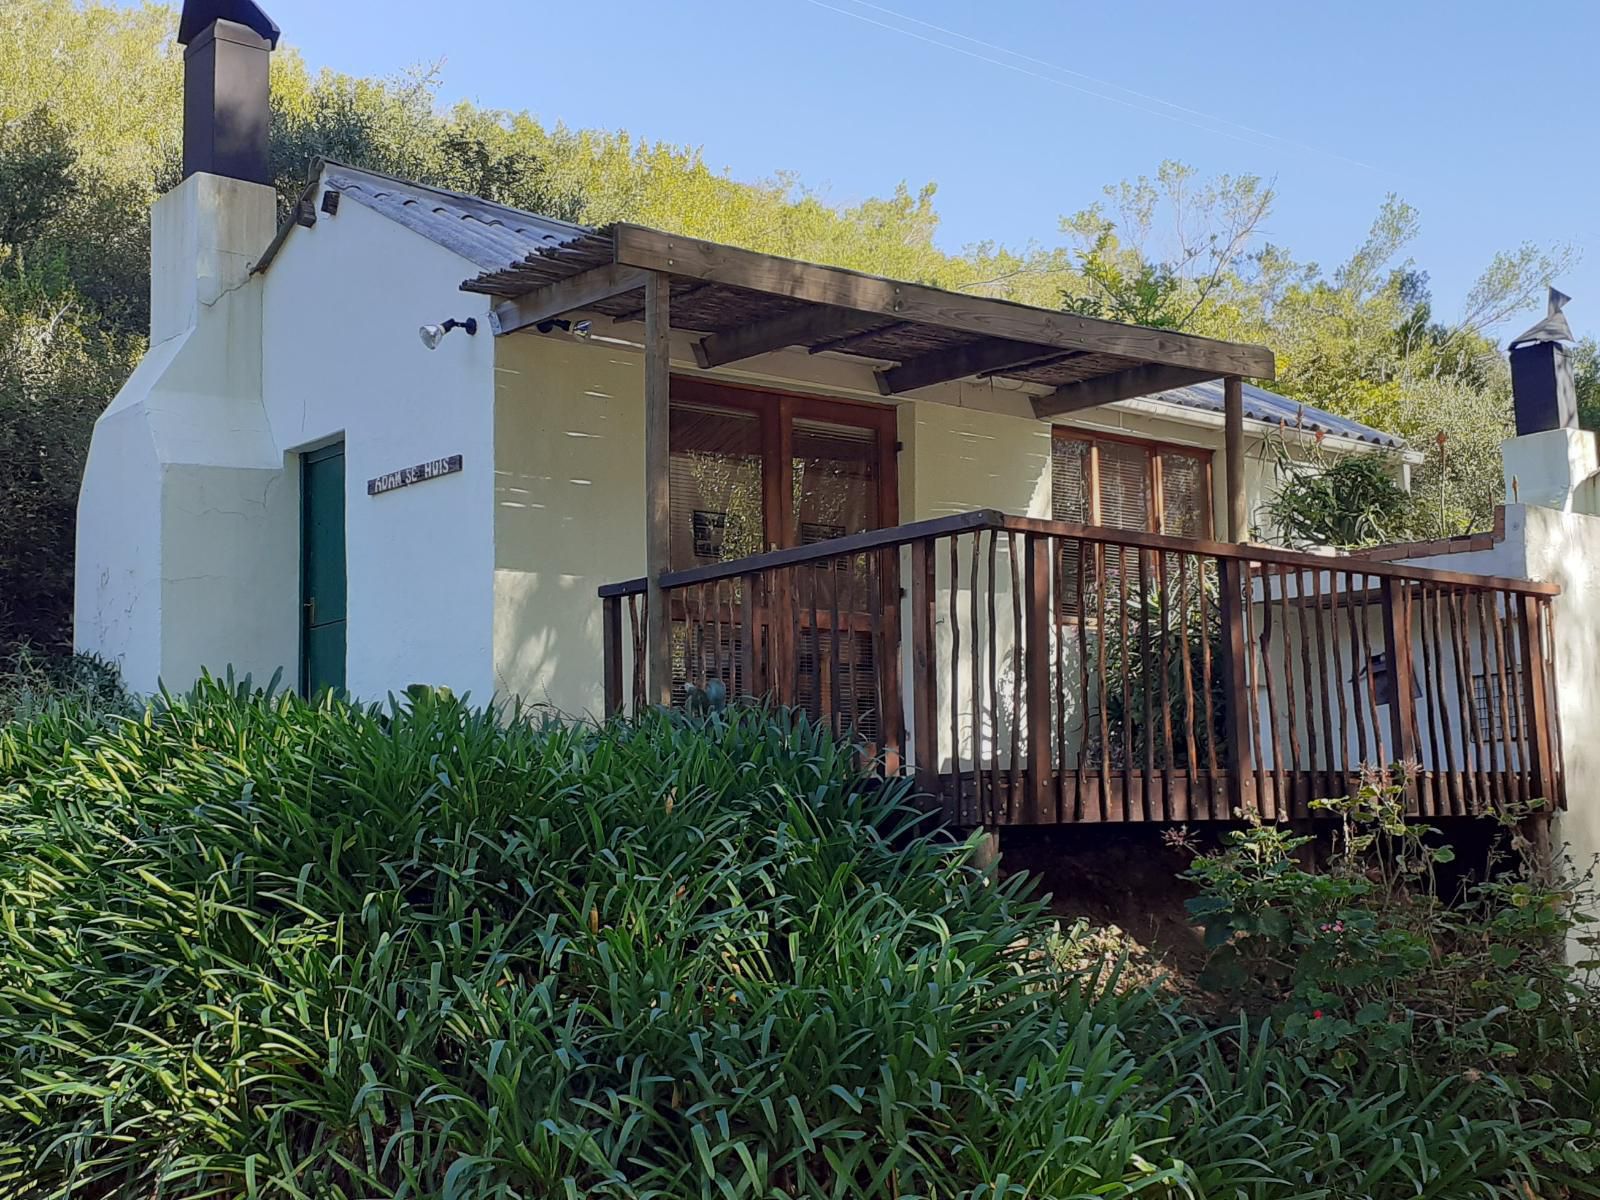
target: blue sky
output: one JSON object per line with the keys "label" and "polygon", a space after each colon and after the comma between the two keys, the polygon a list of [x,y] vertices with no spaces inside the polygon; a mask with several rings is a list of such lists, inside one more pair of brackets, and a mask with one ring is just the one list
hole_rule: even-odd
{"label": "blue sky", "polygon": [[839,203],[935,180],[945,248],[989,238],[1010,244],[1057,240],[1058,218],[1099,198],[1102,185],[1153,171],[1163,158],[1179,158],[1206,173],[1252,173],[1274,178],[1280,197],[1267,234],[1298,256],[1332,267],[1360,241],[1385,194],[1395,192],[1420,210],[1423,231],[1412,252],[1432,280],[1437,314],[1449,318],[1493,251],[1527,241],[1573,244],[1583,258],[1556,283],[1576,297],[1569,312],[1578,331],[1600,331],[1600,158],[1593,135],[1600,107],[1586,60],[1600,40],[1600,4],[1562,5],[1563,30],[1529,20],[1529,7],[1470,2],[1312,3],[1042,0],[689,0],[555,5],[518,0],[490,6],[422,0],[261,0],[311,66],[382,76],[419,63],[442,62],[443,98],[535,112],[541,119],[702,146],[710,164],[747,179],[789,169]]}

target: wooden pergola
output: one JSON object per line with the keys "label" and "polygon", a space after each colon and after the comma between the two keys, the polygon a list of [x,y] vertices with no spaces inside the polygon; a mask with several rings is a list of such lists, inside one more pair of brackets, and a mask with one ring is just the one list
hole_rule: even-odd
{"label": "wooden pergola", "polygon": [[670,617],[658,584],[669,560],[668,448],[671,329],[693,332],[698,366],[709,370],[787,347],[849,355],[873,362],[880,392],[887,397],[954,380],[1002,378],[1038,387],[1032,410],[1042,420],[1198,382],[1223,378],[1228,538],[1238,543],[1245,535],[1242,378],[1269,380],[1275,375],[1274,355],[1263,347],[1096,319],[774,256],[628,224],[616,224],[547,248],[506,269],[488,272],[463,283],[463,289],[501,298],[490,319],[497,335],[543,327],[569,313],[584,310],[643,325],[647,501],[648,671],[651,695],[665,702],[670,688]]}

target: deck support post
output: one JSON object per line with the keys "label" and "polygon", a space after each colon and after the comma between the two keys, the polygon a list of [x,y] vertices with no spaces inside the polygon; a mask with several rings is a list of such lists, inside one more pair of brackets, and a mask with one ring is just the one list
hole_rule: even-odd
{"label": "deck support post", "polygon": [[1224,425],[1225,487],[1227,499],[1227,537],[1230,542],[1239,543],[1246,539],[1248,518],[1245,494],[1244,473],[1242,379],[1234,374],[1224,378]]}
{"label": "deck support post", "polygon": [[647,591],[646,648],[646,697],[651,704],[671,705],[671,623],[668,602],[659,580],[670,567],[671,534],[669,484],[670,324],[669,277],[653,270],[645,278],[644,398],[645,410],[646,583]]}

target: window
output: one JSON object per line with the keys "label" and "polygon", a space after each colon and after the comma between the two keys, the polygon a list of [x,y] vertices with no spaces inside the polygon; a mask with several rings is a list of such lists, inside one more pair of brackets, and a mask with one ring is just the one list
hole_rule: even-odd
{"label": "window", "polygon": [[[1472,676],[1472,693],[1476,719],[1475,740],[1482,745],[1504,741],[1507,729],[1513,742],[1521,739],[1521,709],[1518,682],[1521,675],[1514,669],[1507,674],[1507,688],[1502,688],[1498,677],[1490,678],[1480,671]],[[1508,688],[1512,692],[1509,707],[1503,702]]]}
{"label": "window", "polygon": [[[1052,517],[1062,521],[1192,538],[1207,538],[1211,532],[1210,452],[1204,450],[1092,435],[1057,428],[1054,432],[1052,462]],[[1080,547],[1075,543],[1063,543],[1063,616],[1075,616],[1082,566],[1079,561]],[[1121,578],[1124,551],[1109,545],[1096,554],[1108,581]],[[1130,581],[1142,569],[1138,554],[1127,554]],[[1097,566],[1092,566],[1082,580],[1083,588],[1093,587]]]}

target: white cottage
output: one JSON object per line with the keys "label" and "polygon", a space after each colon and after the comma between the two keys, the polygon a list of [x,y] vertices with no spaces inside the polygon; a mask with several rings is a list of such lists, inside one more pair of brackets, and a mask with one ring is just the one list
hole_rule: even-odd
{"label": "white cottage", "polygon": [[185,178],[153,211],[151,348],[96,428],[79,503],[76,644],[118,662],[133,688],[183,687],[207,669],[378,698],[419,682],[586,715],[721,690],[772,697],[850,730],[919,778],[961,824],[1226,818],[1244,807],[1287,818],[1375,761],[1428,760],[1418,804],[1441,813],[1557,790],[1559,768],[1548,704],[1548,586],[1363,559],[1339,561],[1244,543],[1273,482],[1269,438],[1321,436],[1324,453],[1406,455],[1396,438],[1244,384],[1274,374],[1269,350],[933,289],[624,224],[594,230],[331,162],[318,163],[291,220],[279,227],[267,171],[268,62],[278,31],[250,0],[195,0],[186,6]]}
{"label": "white cottage", "polygon": [[[1228,479],[1249,516],[1264,493],[1262,442],[1296,407],[1253,386],[1239,388],[1237,464],[1211,470],[1224,444],[1224,376],[1271,377],[1271,353],[1174,333],[1128,327],[759,255],[627,225],[596,231],[339,164],[321,163],[291,221],[278,229],[265,158],[267,61],[278,32],[253,4],[187,4],[180,35],[186,46],[185,179],[153,211],[151,350],[97,426],[79,506],[77,645],[119,661],[134,687],[184,686],[203,669],[233,669],[376,696],[420,681],[595,713],[602,707],[601,584],[976,509],[1196,537],[1228,527]],[[1395,447],[1394,437],[1309,410],[1303,420],[1337,454]],[[671,379],[652,393],[651,361]]]}

